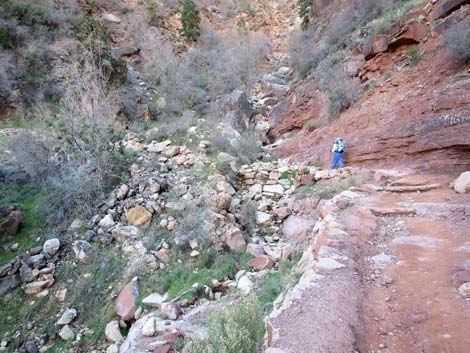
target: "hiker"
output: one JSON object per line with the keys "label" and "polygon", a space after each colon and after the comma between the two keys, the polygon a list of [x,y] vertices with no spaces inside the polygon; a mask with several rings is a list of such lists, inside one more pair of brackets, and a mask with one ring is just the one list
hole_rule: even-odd
{"label": "hiker", "polygon": [[345,141],[343,138],[339,137],[334,140],[332,151],[334,154],[332,169],[335,169],[337,164],[339,163],[339,168],[344,168],[343,153],[345,149]]}

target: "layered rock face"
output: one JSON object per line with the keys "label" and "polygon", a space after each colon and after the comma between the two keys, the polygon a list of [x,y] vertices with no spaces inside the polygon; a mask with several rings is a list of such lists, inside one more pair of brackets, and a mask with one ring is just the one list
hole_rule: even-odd
{"label": "layered rock face", "polygon": [[[271,140],[285,139],[275,152],[284,157],[291,156],[296,160],[329,163],[332,157],[330,152],[333,140],[340,135],[347,140],[345,160],[348,165],[389,168],[396,167],[434,172],[454,172],[466,170],[470,165],[470,101],[470,75],[466,69],[452,61],[444,44],[445,30],[441,34],[440,29],[457,14],[455,11],[450,17],[429,25],[435,36],[423,40],[421,24],[411,22],[395,35],[388,38],[389,45],[372,56],[362,55],[369,59],[357,71],[357,77],[363,81],[373,82],[374,88],[364,95],[348,110],[337,119],[326,126],[314,130],[305,128],[305,123],[311,120],[313,126],[321,126],[326,114],[327,98],[315,86],[311,79],[298,86],[281,102],[272,109],[269,122],[274,127],[270,132]],[[425,53],[417,66],[403,65],[403,60],[408,56],[409,42],[420,42],[420,51]],[[288,131],[299,131],[295,137],[291,138],[285,136]],[[462,8],[458,13],[466,13],[466,8]],[[463,20],[469,20],[467,15]]]}

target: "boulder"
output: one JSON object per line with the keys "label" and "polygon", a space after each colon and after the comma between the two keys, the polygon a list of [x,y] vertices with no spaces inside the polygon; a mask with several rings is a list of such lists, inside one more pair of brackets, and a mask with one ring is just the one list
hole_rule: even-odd
{"label": "boulder", "polygon": [[160,249],[154,253],[156,257],[160,260],[165,263],[167,263],[169,260],[168,250],[166,249]]}
{"label": "boulder", "polygon": [[120,342],[124,339],[120,331],[119,324],[120,323],[116,320],[115,320],[108,323],[105,328],[105,335],[109,342]]}
{"label": "boulder", "polygon": [[177,303],[173,302],[167,302],[162,304],[161,309],[161,314],[165,315],[168,319],[173,320],[177,320],[182,314],[182,312],[181,308]]}
{"label": "boulder", "polygon": [[458,193],[469,193],[470,191],[470,171],[467,171],[463,173],[454,181],[453,186],[454,190]]}
{"label": "boulder", "polygon": [[147,146],[147,150],[148,152],[159,153],[163,152],[166,148],[167,146],[171,145],[171,141],[169,140],[165,140],[165,141],[158,143],[154,141],[153,141],[148,145]]}
{"label": "boulder", "polygon": [[434,21],[440,18],[446,17],[447,16],[452,12],[458,9],[459,7],[468,2],[468,0],[443,0],[438,4],[436,5],[430,15],[431,22],[432,21]]}
{"label": "boulder", "polygon": [[54,279],[52,277],[51,279],[43,280],[32,282],[27,284],[24,288],[25,293],[30,294],[36,294],[42,291],[47,288],[51,287],[54,283]]}
{"label": "boulder", "polygon": [[118,17],[110,13],[104,13],[102,16],[103,19],[109,22],[116,23],[121,23],[121,19]]}
{"label": "boulder", "polygon": [[221,109],[224,114],[225,118],[231,126],[236,129],[243,130],[247,129],[249,126],[250,119],[253,113],[251,105],[246,95],[243,91],[239,90],[234,90],[231,94],[223,97],[221,101]]}
{"label": "boulder", "polygon": [[168,296],[168,295],[166,292],[163,296],[157,293],[153,293],[143,299],[142,302],[144,304],[153,307],[159,307],[167,300]]}
{"label": "boulder", "polygon": [[426,25],[416,20],[412,20],[406,24],[400,31],[391,38],[389,48],[395,48],[402,45],[407,45],[416,43],[420,43],[425,37],[428,30]]}
{"label": "boulder", "polygon": [[108,214],[107,215],[103,217],[99,223],[99,225],[102,229],[107,230],[108,230],[114,226],[114,221],[112,216]]}
{"label": "boulder", "polygon": [[231,195],[227,193],[221,193],[217,195],[216,200],[216,207],[221,210],[227,210],[229,209],[231,205],[232,199]]}
{"label": "boulder", "polygon": [[91,245],[87,241],[81,240],[77,240],[72,244],[72,248],[78,261],[84,263],[89,262],[91,259]]}
{"label": "boulder", "polygon": [[180,153],[180,147],[178,146],[170,146],[166,148],[162,151],[162,155],[167,158],[171,158],[174,157]]}
{"label": "boulder", "polygon": [[264,85],[272,84],[285,85],[286,83],[285,81],[279,78],[274,75],[270,74],[265,74],[261,79],[260,83],[261,82]]}
{"label": "boulder", "polygon": [[59,333],[59,336],[64,340],[74,340],[75,338],[75,334],[74,332],[69,325],[64,325],[66,326],[63,326]]}
{"label": "boulder", "polygon": [[242,293],[244,295],[248,295],[253,290],[254,284],[252,280],[246,275],[245,275],[241,277],[238,282],[237,287]]}
{"label": "boulder", "polygon": [[53,256],[56,254],[60,247],[60,240],[56,238],[54,238],[46,241],[43,245],[43,252],[51,256]]}
{"label": "boulder", "polygon": [[366,63],[365,59],[363,55],[359,55],[361,56],[356,56],[348,58],[344,64],[346,73],[350,76],[353,77],[357,76],[359,72],[363,69],[366,64]]}
{"label": "boulder", "polygon": [[279,207],[273,210],[274,213],[278,219],[283,220],[285,219],[292,214],[291,210],[287,207]]}
{"label": "boulder", "polygon": [[115,302],[116,311],[122,320],[126,321],[133,320],[134,316],[137,309],[136,303],[139,293],[139,282],[138,278],[135,278],[124,287],[119,294]]}
{"label": "boulder", "polygon": [[233,253],[240,254],[246,251],[246,243],[242,233],[238,228],[234,227],[234,228],[228,231],[225,236],[225,242],[226,244]]}
{"label": "boulder", "polygon": [[262,226],[265,226],[270,224],[272,220],[272,216],[268,213],[257,211],[256,214],[256,219],[258,224]]}
{"label": "boulder", "polygon": [[19,274],[15,274],[15,275],[6,276],[4,277],[0,277],[0,295],[6,294],[7,293],[13,290],[21,284],[22,282],[21,278]]}
{"label": "boulder", "polygon": [[389,40],[388,35],[382,34],[383,35],[378,35],[373,38],[372,41],[372,49],[374,54],[377,54],[382,52],[386,52],[388,49],[389,44]]}
{"label": "boulder", "polygon": [[150,317],[144,325],[143,324],[142,330],[142,334],[147,337],[151,337],[155,335],[156,332],[155,317]]}
{"label": "boulder", "polygon": [[222,180],[222,181],[217,182],[216,187],[219,192],[224,193],[231,195],[235,194],[235,190],[234,189],[230,184],[225,181]]}
{"label": "boulder", "polygon": [[77,311],[74,309],[68,309],[62,314],[61,318],[57,321],[57,325],[67,325],[71,323],[77,316]]}
{"label": "boulder", "polygon": [[150,225],[152,218],[152,213],[151,213],[145,208],[143,206],[137,205],[128,211],[126,219],[128,223],[134,225],[138,226],[147,227]]}
{"label": "boulder", "polygon": [[273,184],[275,185],[264,185],[263,187],[263,191],[269,193],[271,193],[277,196],[283,196],[284,194],[284,190],[283,186],[278,184]]}
{"label": "boulder", "polygon": [[256,257],[257,256],[264,254],[263,246],[259,244],[251,243],[250,242],[247,246],[246,252]]}
{"label": "boulder", "polygon": [[114,239],[120,242],[123,242],[128,239],[136,239],[140,236],[140,231],[137,227],[133,226],[120,226],[112,230],[112,235]]}
{"label": "boulder", "polygon": [[265,269],[269,269],[273,268],[276,262],[275,261],[272,257],[265,255],[260,255],[255,258],[248,261],[248,265],[255,268],[260,271]]}
{"label": "boulder", "polygon": [[34,341],[27,341],[24,346],[25,349],[27,353],[38,353],[40,352],[37,345]]}
{"label": "boulder", "polygon": [[6,218],[2,221],[1,222],[0,227],[0,231],[5,234],[13,236],[18,232],[20,226],[23,221],[24,218],[22,212],[19,210],[14,210],[10,212],[9,212]]}
{"label": "boulder", "polygon": [[466,297],[470,297],[470,282],[469,282],[462,284],[459,288],[459,292],[461,296]]}
{"label": "boulder", "polygon": [[119,346],[116,344],[112,344],[106,349],[106,353],[119,353]]}
{"label": "boulder", "polygon": [[119,58],[122,56],[128,56],[132,55],[137,54],[139,53],[140,49],[136,47],[127,46],[123,46],[125,47],[111,48],[111,53],[115,58]]}
{"label": "boulder", "polygon": [[122,184],[116,192],[116,198],[117,200],[121,200],[125,198],[127,196],[129,189],[129,188],[126,184]]}

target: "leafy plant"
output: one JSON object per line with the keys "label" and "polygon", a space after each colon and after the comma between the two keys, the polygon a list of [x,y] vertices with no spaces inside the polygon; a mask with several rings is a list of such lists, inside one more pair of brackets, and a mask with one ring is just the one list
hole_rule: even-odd
{"label": "leafy plant", "polygon": [[196,41],[199,37],[201,33],[200,30],[200,23],[201,19],[199,15],[199,11],[197,10],[196,5],[193,0],[183,0],[183,7],[181,13],[181,20],[182,28],[179,32],[189,40],[187,41]]}
{"label": "leafy plant", "polygon": [[311,6],[313,6],[313,1],[311,0],[299,0],[298,2],[299,12],[299,16],[302,20],[301,26],[302,30],[306,31],[309,28],[310,22],[309,14]]}
{"label": "leafy plant", "polygon": [[12,47],[11,32],[9,27],[7,26],[0,26],[0,44],[5,48],[10,48]]}
{"label": "leafy plant", "polygon": [[417,65],[420,61],[423,55],[418,46],[414,45],[416,46],[411,46],[408,50],[408,57],[410,61],[410,62],[413,66]]}
{"label": "leafy plant", "polygon": [[224,309],[216,313],[208,320],[209,336],[207,340],[193,342],[189,347],[188,353],[253,353],[258,351],[264,335],[264,326],[263,317],[259,306],[256,302],[252,301],[234,305]]}

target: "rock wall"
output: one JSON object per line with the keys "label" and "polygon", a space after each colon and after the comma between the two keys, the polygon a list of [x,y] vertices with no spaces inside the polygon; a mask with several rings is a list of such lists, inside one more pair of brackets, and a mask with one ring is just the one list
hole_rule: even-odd
{"label": "rock wall", "polygon": [[[433,34],[426,39],[419,35],[413,43],[421,42],[420,49],[424,54],[420,62],[415,66],[404,64],[409,46],[408,38],[414,22],[410,22],[391,39],[398,46],[389,46],[369,59],[357,73],[360,80],[372,82],[374,88],[365,94],[336,120],[324,127],[313,130],[317,126],[321,126],[325,113],[326,100],[323,93],[316,89],[314,81],[308,79],[293,88],[282,102],[273,108],[269,120],[273,128],[270,132],[271,140],[283,139],[274,152],[284,157],[289,156],[298,161],[320,162],[327,164],[331,162],[331,147],[333,139],[341,135],[347,142],[346,161],[348,165],[375,167],[397,167],[435,172],[463,171],[470,168],[470,75],[467,68],[452,62],[444,44],[445,28],[453,28],[456,16],[462,21],[469,20],[466,6],[446,18],[430,24]],[[305,129],[306,121],[312,121],[313,128]],[[298,131],[294,138],[287,135],[289,131]],[[406,39],[400,43],[397,38]]]}

